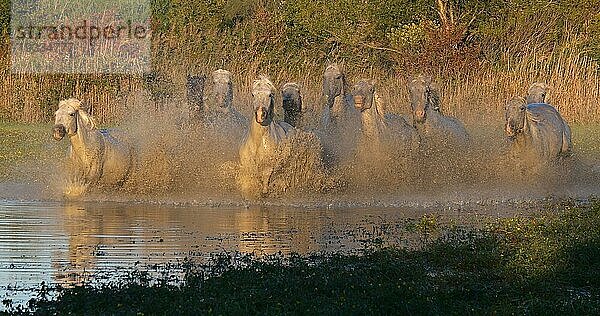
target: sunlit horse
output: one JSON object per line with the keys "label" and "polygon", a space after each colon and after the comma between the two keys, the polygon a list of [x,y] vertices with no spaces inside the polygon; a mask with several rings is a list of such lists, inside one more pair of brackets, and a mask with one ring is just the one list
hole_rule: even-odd
{"label": "sunlit horse", "polygon": [[275,156],[278,148],[295,130],[289,123],[276,121],[274,115],[274,108],[276,88],[266,76],[261,76],[259,79],[254,81],[252,91],[254,112],[250,125],[250,129],[246,139],[239,150],[241,171],[240,178],[243,193],[247,196],[253,196],[262,195],[267,193],[270,180],[275,168]]}
{"label": "sunlit horse", "polygon": [[79,100],[72,98],[59,102],[59,108],[55,113],[55,124],[53,130],[53,137],[58,141],[68,136],[70,143],[68,154],[69,165],[69,176],[79,183],[87,187],[91,185],[121,185],[127,178],[132,168],[133,153],[131,147],[117,140],[106,130],[98,130],[93,118],[87,113],[86,109]]}

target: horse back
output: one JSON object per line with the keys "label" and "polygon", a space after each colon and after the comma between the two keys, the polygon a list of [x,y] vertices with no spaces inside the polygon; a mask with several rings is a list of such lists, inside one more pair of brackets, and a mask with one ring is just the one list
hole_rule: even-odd
{"label": "horse back", "polygon": [[527,106],[526,120],[527,120],[528,131],[533,142],[540,155],[547,157],[549,159],[554,159],[566,153],[570,152],[572,148],[571,141],[571,134],[570,129],[560,114],[555,108],[548,104],[542,103],[535,103]]}

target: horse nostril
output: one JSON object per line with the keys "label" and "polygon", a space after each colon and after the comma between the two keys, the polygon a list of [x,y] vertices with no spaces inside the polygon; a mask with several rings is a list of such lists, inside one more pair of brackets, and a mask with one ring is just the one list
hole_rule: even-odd
{"label": "horse nostril", "polygon": [[53,131],[53,138],[56,140],[61,140],[66,134],[66,130],[64,126],[65,125],[62,125],[58,124],[54,126]]}

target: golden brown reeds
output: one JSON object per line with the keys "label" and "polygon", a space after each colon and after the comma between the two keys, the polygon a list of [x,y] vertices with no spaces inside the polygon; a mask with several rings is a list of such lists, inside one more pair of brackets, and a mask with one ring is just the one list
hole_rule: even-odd
{"label": "golden brown reeds", "polygon": [[[437,75],[436,80],[440,88],[444,111],[472,123],[502,119],[504,104],[511,97],[524,95],[531,83],[541,81],[550,85],[549,102],[557,107],[569,122],[598,122],[600,118],[600,84],[598,76],[599,67],[597,63],[574,49],[564,49],[546,53],[524,53],[517,57],[504,53],[495,64],[482,64],[478,69],[448,78]],[[122,119],[127,109],[127,94],[142,89],[141,77],[131,76],[103,75],[33,75],[11,74],[8,50],[4,48],[0,57],[0,119],[30,122],[50,121],[59,99],[71,97],[80,98],[92,106],[93,113],[102,124],[116,123]],[[196,55],[198,59],[181,58],[177,56],[155,56],[155,69],[169,78],[174,84],[174,94],[184,93],[186,76],[189,72],[210,74],[213,69],[225,68],[233,72],[236,90],[235,103],[243,113],[248,114],[251,83],[260,74],[268,74],[277,86],[294,80],[302,85],[306,109],[316,118],[320,109],[320,101],[322,73],[326,65],[317,58],[298,60],[285,66],[265,64],[260,60],[248,63],[243,60],[225,63],[217,60],[199,59],[203,55],[197,49],[189,48],[186,56]],[[406,87],[406,74],[390,75],[389,69],[376,69],[353,65],[346,65],[350,81],[363,77],[377,78],[380,93],[386,102],[388,110],[401,113],[408,112],[408,93]]]}

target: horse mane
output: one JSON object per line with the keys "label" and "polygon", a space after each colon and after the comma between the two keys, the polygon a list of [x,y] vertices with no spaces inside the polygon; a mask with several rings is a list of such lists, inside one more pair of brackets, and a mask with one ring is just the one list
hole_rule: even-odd
{"label": "horse mane", "polygon": [[253,91],[268,91],[272,93],[274,93],[278,90],[276,88],[270,80],[268,76],[264,75],[259,75],[259,79],[254,80],[252,88]]}
{"label": "horse mane", "polygon": [[97,125],[96,120],[89,114],[84,110],[82,109],[78,111],[79,116],[82,122],[85,125],[87,129],[91,130],[96,129]]}
{"label": "horse mane", "polygon": [[441,113],[441,107],[440,109],[441,103],[441,99],[437,88],[431,84],[428,84],[428,89],[430,93],[431,99],[430,97],[430,102],[433,109],[434,110]]}
{"label": "horse mane", "polygon": [[378,91],[375,91],[373,97],[373,105],[380,116],[383,117],[385,116],[384,105],[383,99],[381,98],[377,92]]}

